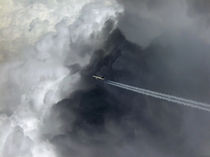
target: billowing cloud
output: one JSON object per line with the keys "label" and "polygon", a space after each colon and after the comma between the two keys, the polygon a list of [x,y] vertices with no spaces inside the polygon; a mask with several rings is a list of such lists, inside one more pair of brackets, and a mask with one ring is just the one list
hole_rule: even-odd
{"label": "billowing cloud", "polygon": [[[200,71],[200,68],[209,67],[210,65],[206,64],[208,59],[208,45],[199,42],[199,38],[185,34],[185,39],[181,33],[175,37],[169,36],[166,37],[165,45],[161,42],[162,38],[156,40],[147,49],[142,49],[141,47],[126,40],[119,30],[116,30],[109,38],[106,44],[102,49],[97,51],[102,55],[95,53],[91,63],[83,72],[83,84],[91,88],[83,90],[78,90],[71,95],[57,104],[54,108],[54,112],[49,117],[49,119],[56,117],[61,120],[61,132],[53,136],[49,134],[45,136],[55,144],[61,154],[66,157],[70,154],[77,156],[108,156],[113,155],[119,157],[128,155],[133,157],[141,155],[166,157],[169,156],[179,156],[183,157],[202,156],[209,154],[207,147],[208,142],[205,137],[209,137],[208,128],[210,127],[207,122],[209,116],[209,112],[203,112],[174,104],[136,94],[125,90],[109,86],[102,82],[96,82],[90,78],[92,74],[98,74],[115,81],[172,94],[206,102],[209,102],[208,94],[210,90],[204,86],[209,82],[205,76],[209,74],[208,70]],[[108,55],[104,56],[105,51]],[[197,53],[198,49],[200,53]]]}
{"label": "billowing cloud", "polygon": [[81,8],[86,4],[92,2],[91,0],[82,0],[77,3],[73,1],[59,1],[54,0],[50,1],[49,0],[43,1],[37,1],[29,0],[31,1],[19,0],[18,1],[12,0],[4,1],[6,0],[0,0],[0,17],[1,21],[0,28],[1,40],[0,38],[1,52],[5,52],[5,55],[10,56],[7,52],[8,51],[19,54],[17,49],[21,49],[33,44],[38,41],[40,37],[48,32],[55,32],[55,25],[62,21],[62,20],[66,20],[68,24],[73,23],[80,13]]}
{"label": "billowing cloud", "polygon": [[[85,67],[88,63],[95,49],[101,45],[106,38],[107,34],[102,33],[108,20],[113,21],[111,27],[105,32],[108,33],[116,26],[118,16],[122,9],[115,1],[83,1],[79,2],[69,1],[64,1],[60,2],[54,1],[11,1],[7,2],[1,1],[1,17],[2,21],[0,31],[2,36],[1,45],[1,52],[2,58],[0,74],[1,76],[0,87],[1,91],[0,112],[1,141],[0,139],[0,156],[6,157],[45,157],[47,156],[56,157],[57,155],[55,148],[49,142],[42,139],[42,134],[41,127],[45,125],[44,119],[50,112],[51,106],[62,99],[62,98],[71,93],[77,88],[76,84],[80,78],[79,72],[72,69],[76,65],[81,68]],[[55,123],[55,131],[58,130],[59,124]],[[7,59],[2,57],[8,57]]]}
{"label": "billowing cloud", "polygon": [[145,88],[209,103],[209,72],[210,66],[209,61],[210,57],[209,52],[208,20],[207,2],[202,1],[198,2],[181,0],[133,0],[129,1],[123,0],[81,0],[77,1],[71,0],[47,0],[43,1],[28,0],[8,1],[0,0],[0,17],[1,21],[0,28],[0,75],[0,104],[0,156],[7,157],[94,157],[98,156],[105,157],[109,156],[122,157],[152,156],[163,157],[186,157],[209,156],[209,113],[194,110],[113,87],[91,78],[93,74],[101,75],[108,79]]}
{"label": "billowing cloud", "polygon": [[209,80],[207,76],[209,75],[209,44],[207,38],[203,35],[208,33],[208,29],[203,29],[199,27],[199,23],[195,16],[189,16],[189,4],[185,1],[158,1],[151,3],[155,1],[118,1],[124,5],[125,11],[118,28],[120,28],[110,35],[104,47],[100,48],[93,56],[90,63],[86,68],[82,70],[82,78],[81,83],[90,88],[83,90],[78,90],[65,99],[58,103],[53,109],[57,115],[53,114],[49,116],[51,118],[56,117],[61,120],[61,132],[53,136],[49,134],[45,136],[57,147],[61,155],[67,157],[70,153],[74,156],[115,156],[119,157],[126,156],[147,156],[151,157],[156,156],[166,157],[170,156],[193,157],[209,155],[208,145],[209,131],[210,126],[208,125],[209,113],[187,108],[174,104],[143,96],[97,82],[91,79],[92,74],[96,74],[104,76],[108,79],[153,90],[184,97],[204,102],[209,103]]}

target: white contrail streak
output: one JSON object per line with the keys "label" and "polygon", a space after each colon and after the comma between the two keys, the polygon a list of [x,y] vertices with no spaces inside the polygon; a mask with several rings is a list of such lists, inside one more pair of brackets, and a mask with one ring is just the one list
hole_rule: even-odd
{"label": "white contrail streak", "polygon": [[142,94],[156,98],[164,100],[175,103],[198,109],[210,112],[210,105],[208,104],[195,101],[179,97],[170,95],[157,92],[156,92],[149,90],[144,89],[135,87],[128,85],[124,85],[126,84],[119,83],[112,81],[106,80],[108,81],[104,81],[108,84],[119,87],[125,89]]}

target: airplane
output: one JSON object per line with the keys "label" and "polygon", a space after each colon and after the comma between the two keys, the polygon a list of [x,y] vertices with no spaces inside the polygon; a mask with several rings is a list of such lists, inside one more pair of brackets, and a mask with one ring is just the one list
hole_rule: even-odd
{"label": "airplane", "polygon": [[92,77],[98,80],[105,80],[104,77],[99,76],[95,75],[92,76]]}

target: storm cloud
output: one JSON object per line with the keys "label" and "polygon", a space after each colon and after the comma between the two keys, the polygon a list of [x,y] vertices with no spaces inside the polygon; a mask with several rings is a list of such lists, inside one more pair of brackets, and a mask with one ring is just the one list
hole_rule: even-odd
{"label": "storm cloud", "polygon": [[[183,107],[172,103],[165,102],[126,91],[92,80],[91,77],[94,73],[100,75],[108,79],[127,84],[141,87],[205,102],[210,102],[208,94],[209,92],[209,74],[208,70],[210,66],[208,62],[209,58],[209,46],[208,41],[203,38],[203,34],[209,30],[207,29],[203,30],[197,27],[198,22],[196,18],[189,15],[189,5],[184,1],[159,1],[155,3],[152,1],[121,1],[124,6],[125,11],[119,22],[118,28],[110,35],[103,48],[97,50],[91,60],[91,62],[81,73],[82,78],[81,82],[87,86],[87,90],[80,90],[71,95],[69,99],[66,99],[57,104],[54,110],[59,111],[63,123],[64,131],[62,135],[52,139],[53,143],[59,147],[62,155],[67,156],[70,151],[76,156],[142,156],[181,156],[185,157],[192,156],[209,156],[208,147],[209,127],[208,123],[209,115],[200,111]],[[81,153],[80,147],[83,148]],[[75,141],[72,145],[71,141]]]}
{"label": "storm cloud", "polygon": [[[137,156],[141,155],[154,156],[199,156],[208,153],[206,147],[208,140],[204,140],[208,134],[209,127],[207,123],[209,117],[208,113],[203,112],[183,107],[178,105],[147,97],[106,85],[101,82],[95,82],[91,78],[91,74],[98,74],[106,77],[105,78],[128,84],[142,87],[176,95],[209,102],[208,94],[209,88],[205,86],[210,81],[205,79],[208,71],[200,72],[203,60],[197,59],[196,53],[192,53],[191,57],[185,55],[182,61],[176,62],[183,57],[181,52],[177,54],[177,51],[168,53],[172,45],[165,47],[159,45],[155,43],[143,50],[141,47],[126,40],[119,30],[116,30],[109,39],[104,49],[100,50],[101,52],[106,51],[110,55],[103,57],[94,57],[92,64],[87,67],[82,73],[83,79],[83,83],[88,84],[90,89],[75,92],[70,98],[62,101],[53,109],[60,112],[59,117],[61,117],[63,123],[64,131],[61,137],[59,136],[51,140],[61,149],[64,156],[68,156],[69,150],[75,153],[74,156],[105,156],[109,155],[120,156]],[[81,154],[79,147],[74,145],[76,143],[85,147],[85,155]],[[191,47],[183,48],[181,43],[177,43],[173,42],[181,50],[191,50]],[[187,59],[191,60],[196,58],[197,65],[191,62],[187,63],[183,62]],[[77,141],[72,145],[65,145],[71,141]],[[199,54],[200,57],[208,52],[203,51],[204,54]],[[195,135],[196,131],[200,135]],[[196,43],[190,43],[191,46]],[[62,143],[61,139],[65,139]],[[174,61],[175,57],[178,60]]]}
{"label": "storm cloud", "polygon": [[[1,130],[10,130],[6,133],[0,130],[0,155],[4,157],[16,156],[37,157],[47,156],[60,157],[94,157],[98,156],[133,157],[145,156],[150,157],[177,157],[205,157],[210,155],[209,149],[210,127],[208,121],[210,117],[209,113],[181,106],[114,87],[93,79],[91,75],[98,75],[103,76],[107,79],[135,86],[191,99],[203,102],[210,103],[210,86],[209,71],[210,67],[208,15],[208,1],[178,0],[144,0],[92,1],[75,2],[65,1],[60,2],[54,1],[26,1],[22,0],[9,5],[29,13],[25,8],[41,6],[45,9],[39,12],[47,16],[41,17],[29,16],[33,19],[24,18],[23,22],[28,24],[20,25],[17,21],[17,36],[8,36],[7,45],[11,45],[10,38],[14,42],[24,39],[21,45],[7,46],[1,48],[4,55],[0,73],[4,76],[0,80],[0,87],[3,94],[0,104],[0,126]],[[6,37],[14,29],[9,27],[8,29],[0,29]],[[68,6],[79,10],[74,10],[72,15]],[[9,19],[16,19],[15,13],[11,15]],[[27,29],[24,38],[21,31]],[[22,15],[17,10],[16,15]],[[20,55],[13,55],[18,53],[21,48]],[[5,52],[10,52],[8,57]],[[31,35],[32,31],[36,36]]]}

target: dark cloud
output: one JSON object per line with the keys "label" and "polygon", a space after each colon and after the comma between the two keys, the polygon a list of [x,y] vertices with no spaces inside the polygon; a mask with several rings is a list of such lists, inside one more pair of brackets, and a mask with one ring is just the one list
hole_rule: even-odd
{"label": "dark cloud", "polygon": [[210,12],[209,7],[210,9],[210,1],[206,0],[198,0],[200,1],[193,0],[189,0],[186,2],[188,2],[193,12],[194,11],[197,13],[199,13],[203,15],[208,16],[208,15]]}
{"label": "dark cloud", "polygon": [[[195,41],[195,37],[185,34],[183,39],[183,34],[172,36],[163,37],[154,41],[147,49],[143,49],[139,46],[128,41],[126,39],[119,30],[115,30],[106,42],[103,48],[97,51],[93,57],[91,62],[81,73],[82,78],[81,82],[88,85],[87,89],[77,91],[68,98],[58,103],[54,108],[57,113],[62,125],[62,132],[50,138],[61,154],[65,157],[70,155],[87,157],[92,156],[120,156],[118,157],[130,156],[134,157],[139,156],[169,156],[194,157],[205,155],[203,148],[207,143],[206,136],[209,137],[208,132],[209,125],[206,120],[209,118],[208,113],[203,112],[162,101],[106,85],[102,82],[97,82],[91,78],[92,74],[98,74],[106,77],[105,78],[136,86],[147,88],[166,93],[171,93],[178,96],[184,96],[195,99],[209,101],[208,94],[210,89],[206,86],[210,80],[206,78],[208,71],[205,67],[210,67],[207,56],[207,46]],[[162,45],[163,38],[171,39],[163,44]],[[200,47],[203,47],[199,54],[196,53]]]}
{"label": "dark cloud", "polygon": [[[92,78],[93,74],[101,75],[108,79],[123,83],[192,99],[208,103],[210,103],[209,95],[210,91],[210,75],[209,50],[210,46],[192,31],[191,27],[186,30],[186,26],[190,25],[187,15],[188,10],[182,8],[182,1],[167,1],[163,0],[155,1],[150,0],[134,1],[118,1],[123,4],[125,8],[125,12],[119,24],[119,27],[110,34],[108,30],[113,27],[113,21],[108,21],[104,29],[109,36],[101,48],[94,52],[89,65],[83,68],[73,64],[70,68],[72,72],[80,73],[81,77],[79,84],[87,87],[78,90],[54,106],[52,113],[48,118],[52,118],[59,119],[60,123],[59,129],[52,133],[44,136],[54,144],[62,157],[74,156],[77,157],[94,157],[99,156],[104,157],[108,156],[123,157],[129,156],[134,157],[144,156],[151,157],[157,156],[164,157],[174,157],[178,156],[183,157],[202,157],[209,156],[208,144],[210,126],[208,120],[210,117],[209,113],[177,105],[141,95],[105,84],[101,81],[97,81]],[[193,1],[189,4],[195,5]],[[81,49],[81,53],[86,50]],[[204,14],[208,13],[204,10]]]}
{"label": "dark cloud", "polygon": [[204,27],[204,29],[209,29],[210,19],[209,17],[210,13],[210,1],[208,0],[198,0],[200,1],[194,0],[187,0],[188,8],[188,15],[193,18],[194,18],[198,21],[199,25],[201,28]]}

